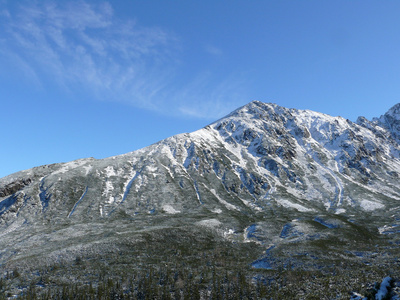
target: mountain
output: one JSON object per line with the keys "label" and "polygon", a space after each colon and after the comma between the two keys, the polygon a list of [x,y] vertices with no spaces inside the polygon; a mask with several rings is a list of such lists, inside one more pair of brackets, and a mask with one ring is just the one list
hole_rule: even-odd
{"label": "mountain", "polygon": [[57,265],[65,266],[79,259],[100,261],[109,268],[112,260],[123,261],[122,257],[134,257],[135,266],[173,262],[171,251],[182,253],[177,260],[198,265],[200,256],[220,248],[229,253],[224,259],[228,265],[246,266],[251,270],[275,270],[288,267],[315,270],[334,265],[371,266],[388,273],[397,262],[400,227],[400,104],[396,105],[381,117],[370,120],[360,116],[356,122],[307,110],[289,109],[273,104],[254,101],[236,110],[227,116],[195,132],[176,135],[142,149],[122,155],[99,160],[92,158],[38,167],[16,173],[0,179],[0,266],[6,270],[17,268],[33,279],[32,270]]}

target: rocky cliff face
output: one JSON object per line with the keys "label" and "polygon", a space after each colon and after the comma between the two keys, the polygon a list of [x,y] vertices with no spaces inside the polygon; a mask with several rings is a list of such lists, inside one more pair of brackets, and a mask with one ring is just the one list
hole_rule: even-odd
{"label": "rocky cliff face", "polygon": [[[400,104],[396,105],[384,115],[371,121],[361,117],[354,123],[345,119],[305,110],[288,109],[277,105],[254,101],[196,132],[177,135],[132,153],[100,160],[91,158],[29,169],[0,179],[0,264],[17,263],[34,257],[47,262],[68,256],[75,257],[74,253],[103,252],[125,240],[143,239],[143,234],[163,235],[161,229],[182,228],[211,233],[217,239],[239,243],[252,242],[269,251],[258,253],[259,259],[247,262],[257,267],[273,268],[275,262],[296,244],[327,259],[334,253],[347,256],[355,249],[369,253],[369,242],[389,237],[396,242],[400,226],[400,187],[399,183],[400,161]],[[342,244],[351,243],[350,248],[332,248],[322,251],[317,241],[338,241]]]}

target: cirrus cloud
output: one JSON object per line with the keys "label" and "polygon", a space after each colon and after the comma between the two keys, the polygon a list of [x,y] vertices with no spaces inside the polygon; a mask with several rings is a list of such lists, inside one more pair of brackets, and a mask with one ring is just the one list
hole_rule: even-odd
{"label": "cirrus cloud", "polygon": [[20,5],[12,11],[4,9],[1,14],[2,24],[5,30],[1,40],[2,48],[1,52],[19,66],[24,69],[29,76],[40,80],[43,85],[50,80],[70,90],[78,88],[90,91],[100,98],[110,98],[133,103],[139,106],[146,107],[151,106],[151,94],[162,87],[165,80],[173,70],[174,52],[178,49],[179,42],[175,36],[159,28],[147,28],[138,26],[134,20],[120,20],[115,17],[111,5],[107,3],[97,4],[89,4],[83,1],[65,2],[55,2],[45,1],[32,4]]}
{"label": "cirrus cloud", "polygon": [[[226,79],[208,79],[202,75],[208,71],[200,70],[193,70],[193,76],[187,80],[185,86],[178,86],[174,82],[179,76],[181,45],[182,41],[173,33],[160,27],[143,27],[134,19],[122,19],[117,17],[110,3],[88,2],[78,0],[65,2],[41,1],[31,2],[27,1],[19,2],[12,7],[6,3],[0,11],[0,24],[4,29],[0,36],[0,52],[4,60],[15,67],[17,71],[38,86],[44,89],[49,85],[55,85],[74,95],[81,96],[82,93],[98,100],[117,101],[131,104],[135,106],[165,113],[183,114],[192,117],[208,118],[220,116],[227,112],[225,102],[232,103],[233,98],[225,93],[238,84],[230,82]],[[214,47],[209,47],[205,50],[215,55],[221,55],[222,51]],[[209,106],[215,106],[210,112]]]}

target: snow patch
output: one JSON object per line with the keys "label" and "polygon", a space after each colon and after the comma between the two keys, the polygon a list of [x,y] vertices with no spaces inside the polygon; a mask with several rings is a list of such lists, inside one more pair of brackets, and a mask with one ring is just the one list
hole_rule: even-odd
{"label": "snow patch", "polygon": [[218,227],[223,224],[218,220],[216,219],[207,219],[200,221],[196,223],[198,225],[210,228],[214,228]]}
{"label": "snow patch", "polygon": [[196,180],[195,182],[195,179],[193,183],[196,194],[198,200],[201,205],[203,204],[199,190]]}
{"label": "snow patch", "polygon": [[87,163],[87,160],[85,159],[79,159],[81,160],[77,160],[70,162],[62,164],[62,167],[58,170],[53,173],[54,175],[57,174],[62,174],[67,172],[71,170],[79,167]]}
{"label": "snow patch", "polygon": [[85,175],[88,175],[91,170],[93,167],[90,165],[86,166],[83,166],[83,169],[85,169]]}
{"label": "snow patch", "polygon": [[116,176],[116,174],[113,166],[107,166],[105,169],[105,173],[106,177]]}
{"label": "snow patch", "polygon": [[228,229],[230,230],[224,231],[223,236],[226,238],[235,234],[235,231],[232,229]]}
{"label": "snow patch", "polygon": [[214,189],[210,189],[210,192],[217,198],[220,203],[224,204],[225,207],[229,210],[235,210],[240,211],[240,209],[224,200],[219,197]]}
{"label": "snow patch", "polygon": [[168,214],[177,214],[182,212],[178,210],[177,210],[173,207],[172,206],[167,204],[168,205],[164,205],[163,208],[163,210]]}
{"label": "snow patch", "polygon": [[384,207],[384,205],[378,202],[375,202],[367,200],[361,200],[360,203],[361,208],[365,211],[374,211],[372,210],[380,209]]}
{"label": "snow patch", "polygon": [[284,207],[289,208],[293,208],[301,212],[310,212],[315,210],[313,209],[307,208],[299,204],[291,202],[291,201],[284,199],[282,200],[277,201],[277,205],[278,204]]}
{"label": "snow patch", "polygon": [[111,181],[106,181],[106,186],[103,192],[102,191],[102,196],[105,197],[109,197],[108,201],[107,202],[108,204],[112,204],[114,202],[114,198],[111,194],[110,196],[111,193],[114,189],[113,185]]}
{"label": "snow patch", "polygon": [[146,170],[154,175],[155,178],[158,174],[155,172],[158,171],[158,168],[155,166],[148,165],[146,169],[148,169]]}
{"label": "snow patch", "polygon": [[380,234],[391,234],[400,232],[400,225],[391,225],[393,226],[384,225],[383,227],[379,227],[378,230]]}

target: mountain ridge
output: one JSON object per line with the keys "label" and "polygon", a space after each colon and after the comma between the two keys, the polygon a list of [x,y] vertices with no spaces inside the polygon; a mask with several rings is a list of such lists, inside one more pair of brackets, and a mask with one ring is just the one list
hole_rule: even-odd
{"label": "mountain ridge", "polygon": [[[371,121],[362,116],[358,117],[354,123],[366,128],[371,129],[363,122],[373,123],[376,125],[385,126],[383,121],[386,115],[393,115],[393,113],[397,116],[395,119],[400,121],[400,103],[393,106],[384,114],[379,117],[373,117]],[[283,107],[275,103],[265,103],[258,100],[254,100],[240,107],[223,117],[209,124],[204,127],[205,128],[217,123],[222,120],[231,116],[249,106],[253,104],[262,104],[271,105],[282,109]],[[287,108],[285,109],[306,112],[316,113],[322,115],[332,118],[338,118],[345,119],[340,116],[334,117],[328,114],[314,111],[307,109],[303,109]],[[31,169],[43,167],[58,164],[53,162],[52,164],[48,164],[20,171],[18,171],[0,178],[2,180],[9,177],[14,176],[18,173],[31,170]],[[91,157],[89,158],[81,158],[73,161],[78,161],[86,159],[96,159]],[[187,135],[189,133],[182,133],[173,136]],[[155,144],[162,142],[162,140],[154,143]],[[152,145],[149,145],[141,149],[147,148]],[[346,122],[353,122],[347,119]],[[133,152],[138,151],[142,149],[131,151]],[[60,164],[64,164],[68,162],[64,162]]]}
{"label": "mountain ridge", "polygon": [[[384,116],[370,121],[361,117],[356,122],[308,110],[287,109],[276,104],[254,101],[195,132],[179,134],[132,152],[99,160],[91,158],[43,166],[15,173],[0,179],[0,266],[39,263],[45,265],[53,264],[62,258],[71,261],[78,255],[88,257],[116,251],[130,253],[127,247],[140,248],[143,253],[149,250],[140,241],[167,239],[170,233],[180,231],[192,237],[200,249],[208,249],[207,243],[226,243],[244,248],[249,242],[257,249],[250,258],[242,258],[253,268],[276,269],[287,264],[291,257],[301,250],[309,256],[296,259],[296,264],[305,268],[316,268],[343,260],[362,263],[365,259],[371,264],[392,263],[392,258],[384,255],[388,251],[396,251],[400,232],[400,188],[398,184],[400,169],[400,147],[397,134],[398,112],[400,105],[393,106]],[[354,259],[354,250],[364,254]],[[139,256],[148,263],[151,258]],[[184,243],[176,240],[170,243]]]}
{"label": "mountain ridge", "polygon": [[[307,110],[286,109],[275,104],[253,101],[229,114],[225,117],[195,132],[176,135],[139,150],[122,155],[99,160],[91,158],[78,160],[68,163],[48,165],[15,173],[1,179],[0,197],[13,194],[18,190],[31,184],[32,180],[28,175],[37,171],[43,182],[46,176],[62,174],[70,169],[81,168],[85,165],[85,176],[90,173],[90,162],[110,162],[111,167],[113,160],[130,156],[138,156],[147,151],[148,158],[158,152],[173,163],[187,169],[193,164],[192,160],[199,158],[194,156],[197,141],[206,143],[209,151],[216,145],[228,151],[230,163],[243,169],[251,160],[258,173],[273,179],[275,185],[280,185],[276,179],[288,180],[289,184],[305,185],[304,181],[296,180],[297,175],[291,170],[297,166],[302,173],[307,172],[303,166],[299,166],[297,159],[312,160],[313,164],[330,176],[340,194],[343,190],[335,172],[339,175],[350,177],[357,174],[357,180],[368,182],[385,160],[395,158],[395,169],[387,171],[394,177],[398,176],[398,160],[400,152],[395,133],[391,131],[390,135],[394,137],[394,141],[389,138],[389,134],[383,132],[390,129],[382,122],[383,117],[396,110],[400,105],[394,106],[384,115],[371,121],[360,118],[354,123],[341,117],[335,117]],[[125,192],[128,192],[136,176],[140,176],[140,167],[130,171],[130,181],[125,183]],[[321,161],[327,159],[326,155],[330,156],[330,164],[325,164]],[[213,170],[218,166],[218,162],[213,158]],[[198,188],[194,185],[195,194],[198,199]],[[122,194],[121,202],[125,201],[127,195]],[[243,151],[247,151],[245,157],[241,156]],[[178,159],[183,156],[187,156],[182,161]],[[110,171],[108,175],[112,176],[114,171]],[[254,180],[250,179],[249,183],[254,184]],[[273,139],[276,143],[267,143]],[[343,197],[337,194],[338,199]],[[370,171],[373,166],[374,172]]]}

